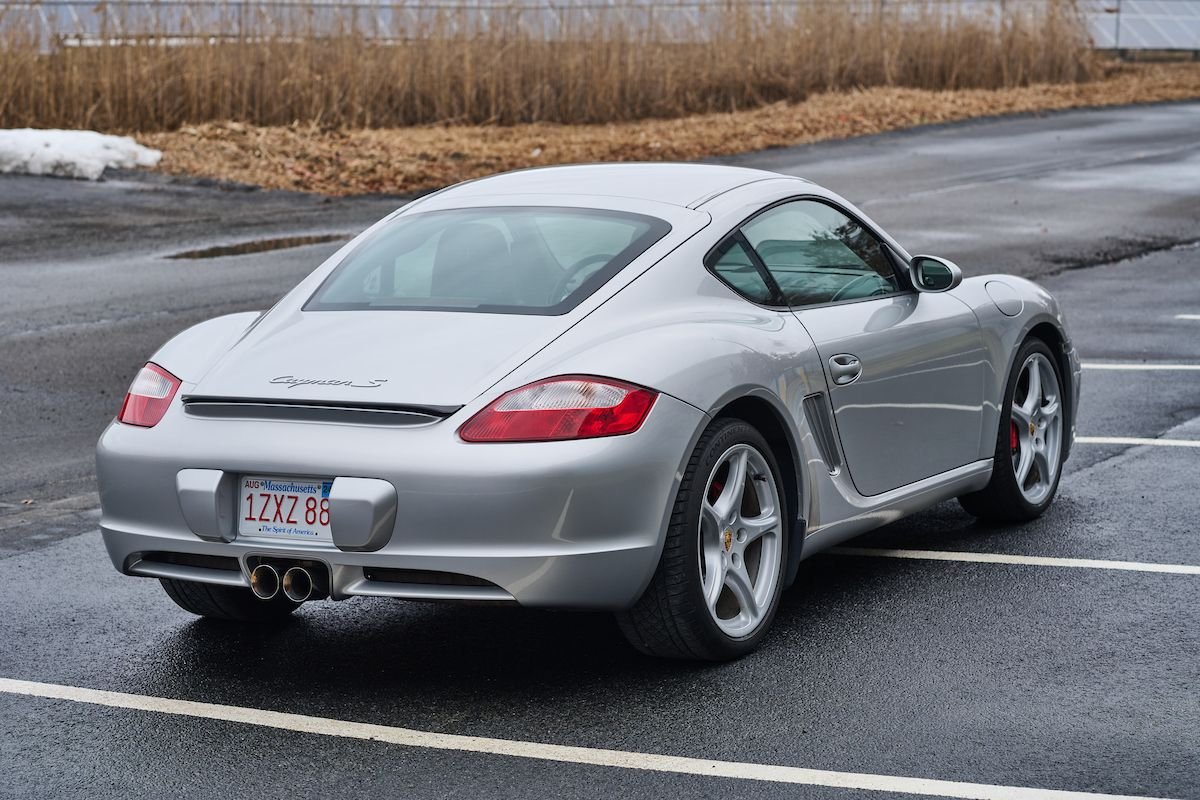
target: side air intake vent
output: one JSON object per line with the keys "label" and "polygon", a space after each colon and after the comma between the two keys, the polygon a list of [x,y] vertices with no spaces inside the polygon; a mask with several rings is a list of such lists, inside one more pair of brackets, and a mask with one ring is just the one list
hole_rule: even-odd
{"label": "side air intake vent", "polygon": [[832,424],[829,408],[825,394],[818,392],[805,397],[803,403],[805,413],[809,426],[812,431],[822,458],[831,474],[835,473],[841,468],[841,463]]}

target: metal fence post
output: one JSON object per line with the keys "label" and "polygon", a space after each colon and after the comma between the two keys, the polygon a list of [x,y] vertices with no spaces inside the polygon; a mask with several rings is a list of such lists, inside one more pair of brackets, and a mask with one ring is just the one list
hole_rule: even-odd
{"label": "metal fence post", "polygon": [[1117,5],[1117,11],[1114,47],[1118,52],[1120,49],[1120,45],[1122,22],[1122,0],[1118,0]]}

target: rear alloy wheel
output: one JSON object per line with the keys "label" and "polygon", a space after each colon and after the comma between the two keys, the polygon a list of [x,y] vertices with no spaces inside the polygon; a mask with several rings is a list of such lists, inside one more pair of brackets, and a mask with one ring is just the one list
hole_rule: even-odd
{"label": "rear alloy wheel", "polygon": [[782,586],[786,552],[787,513],[777,466],[765,441],[753,427],[739,420],[718,420],[700,439],[681,484],[660,562],[652,582],[634,608],[618,616],[623,631],[632,644],[644,653],[657,656],[709,660],[727,660],[749,653],[761,643],[777,609]]}
{"label": "rear alloy wheel", "polygon": [[959,498],[964,509],[977,517],[1008,521],[1026,521],[1038,517],[1052,502],[1060,480],[1063,450],[1064,413],[1061,378],[1049,348],[1041,340],[1031,339],[1021,349],[1006,392],[991,481],[985,489]]}

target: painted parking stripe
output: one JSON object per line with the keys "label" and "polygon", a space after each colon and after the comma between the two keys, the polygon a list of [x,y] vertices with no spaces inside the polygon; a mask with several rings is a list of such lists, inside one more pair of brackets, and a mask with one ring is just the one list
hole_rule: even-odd
{"label": "painted parking stripe", "polygon": [[0,678],[0,692],[147,712],[226,721],[289,731],[353,739],[379,741],[402,746],[489,754],[546,761],[723,778],[983,800],[1152,800],[1144,797],[961,782],[920,778],[820,770],[777,765],[713,760],[438,733],[249,708]]}
{"label": "painted parking stripe", "polygon": [[1083,444],[1102,444],[1140,446],[1159,446],[1200,448],[1200,440],[1172,439],[1128,437],[1097,437],[1079,436],[1073,441]]}
{"label": "painted parking stripe", "polygon": [[1134,371],[1200,371],[1200,364],[1163,363],[1149,362],[1133,363],[1085,362],[1081,365],[1084,369],[1099,370]]}
{"label": "painted parking stripe", "polygon": [[1177,314],[1174,318],[1181,320],[1200,321],[1200,314]]}
{"label": "painted parking stripe", "polygon": [[944,561],[1057,567],[1195,575],[1200,575],[1200,566],[1172,564],[1020,555],[978,552],[845,547],[835,547],[823,552],[834,555]]}

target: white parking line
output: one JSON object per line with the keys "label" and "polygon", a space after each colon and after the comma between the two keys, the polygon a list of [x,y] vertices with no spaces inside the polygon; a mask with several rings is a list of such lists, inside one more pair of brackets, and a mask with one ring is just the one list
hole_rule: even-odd
{"label": "white parking line", "polygon": [[832,555],[878,557],[907,559],[1040,566],[1196,575],[1200,575],[1200,566],[1139,562],[1033,556],[963,551],[946,551],[845,547],[834,547],[824,552]]}
{"label": "white parking line", "polygon": [[1186,320],[1200,321],[1200,314],[1179,314],[1175,315],[1175,319]]}
{"label": "white parking line", "polygon": [[480,753],[555,762],[736,779],[983,800],[1150,800],[1140,797],[858,773],[839,772],[765,764],[724,761],[427,732],[397,727],[353,722],[265,710],[0,678],[0,692],[149,712],[232,722],[296,732],[355,739],[380,741],[403,746]]}
{"label": "white parking line", "polygon": [[1200,364],[1160,363],[1150,362],[1128,363],[1085,362],[1081,364],[1084,369],[1101,370],[1134,371],[1200,371]]}
{"label": "white parking line", "polygon": [[1161,439],[1157,438],[1122,437],[1094,437],[1080,436],[1075,438],[1075,442],[1083,444],[1110,444],[1115,445],[1185,447],[1200,448],[1200,440]]}

